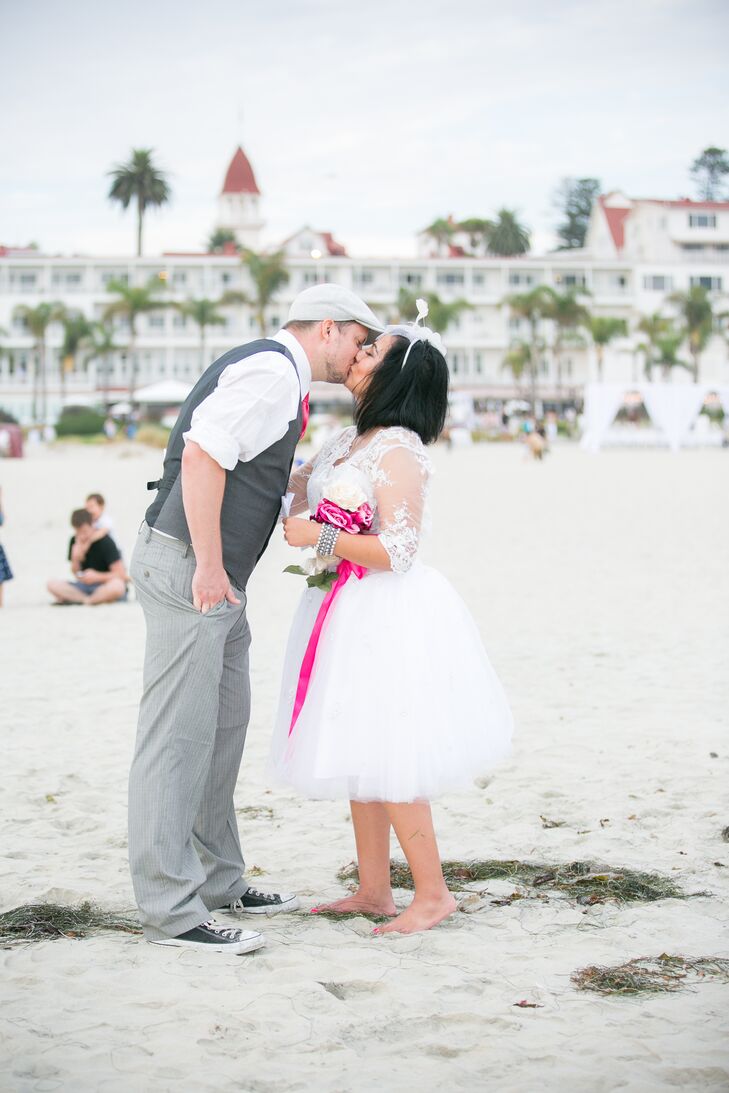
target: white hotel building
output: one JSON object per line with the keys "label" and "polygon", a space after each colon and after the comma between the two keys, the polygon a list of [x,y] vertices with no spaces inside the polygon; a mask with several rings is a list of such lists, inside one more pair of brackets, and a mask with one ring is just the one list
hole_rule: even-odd
{"label": "white hotel building", "polygon": [[[504,297],[543,283],[562,290],[574,285],[590,291],[586,302],[593,313],[626,318],[632,334],[606,348],[604,380],[633,381],[643,377],[635,327],[641,316],[660,310],[671,313],[666,294],[698,284],[709,288],[720,312],[729,310],[729,203],[632,199],[614,192],[596,201],[584,250],[506,258],[464,256],[458,244],[440,248],[426,236],[419,236],[417,259],[350,257],[330,234],[303,228],[283,243],[291,278],[266,314],[271,332],[283,323],[293,295],[319,281],[336,281],[358,292],[383,318],[393,314],[401,287],[415,293],[435,292],[444,302],[463,297],[471,306],[444,332],[453,387],[483,399],[509,398],[519,393],[502,360],[513,340],[528,337],[526,324],[512,317]],[[215,300],[230,289],[253,294],[246,272],[236,254],[174,253],[142,258],[45,256],[34,250],[0,247],[0,407],[26,423],[31,421],[35,359],[33,340],[15,313],[18,306],[58,301],[98,321],[112,298],[107,286],[114,278],[138,286],[158,276],[172,301],[204,297]],[[191,384],[200,373],[200,336],[196,324],[170,308],[142,316],[138,321],[137,386],[171,378]],[[241,243],[258,249],[262,227],[259,190],[248,159],[240,148],[231,161],[219,199],[216,226],[232,229]],[[85,362],[82,352],[66,376],[66,403],[99,404],[124,399],[131,365],[123,347],[104,364],[99,360]],[[594,349],[578,346],[564,354],[562,389],[557,390],[555,362],[547,347],[541,366],[540,391],[545,400],[578,399],[584,384],[595,377]],[[208,362],[235,345],[260,336],[251,308],[239,305],[225,309],[226,325],[207,328],[206,355]],[[54,420],[60,409],[60,325],[50,327],[47,340],[48,418]],[[702,359],[702,381],[729,384],[727,343],[714,336]],[[124,347],[130,334],[123,321],[115,322],[115,342]],[[547,322],[542,333],[548,348],[552,333]],[[689,374],[680,369],[674,382],[688,382]]]}

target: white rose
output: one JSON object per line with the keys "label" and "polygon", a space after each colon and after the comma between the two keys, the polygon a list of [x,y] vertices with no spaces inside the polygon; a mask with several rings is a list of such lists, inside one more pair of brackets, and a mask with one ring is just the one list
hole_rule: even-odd
{"label": "white rose", "polygon": [[326,498],[341,508],[354,513],[367,499],[365,492],[354,483],[341,479],[338,481],[334,481],[326,490],[325,494]]}
{"label": "white rose", "polygon": [[325,556],[316,555],[306,559],[303,566],[307,576],[315,576],[328,570],[332,562],[338,563],[339,559],[334,556]]}

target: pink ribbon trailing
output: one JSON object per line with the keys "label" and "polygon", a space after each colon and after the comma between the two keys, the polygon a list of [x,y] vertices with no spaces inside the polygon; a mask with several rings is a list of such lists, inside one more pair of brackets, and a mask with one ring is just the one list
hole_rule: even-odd
{"label": "pink ribbon trailing", "polygon": [[347,560],[341,560],[337,568],[337,577],[329,589],[319,609],[307,646],[302,662],[299,676],[289,732],[289,737],[293,731],[306,697],[314,666],[316,653],[323,624],[337,596],[346,583],[352,573],[360,580],[367,572],[366,567],[354,564]]}

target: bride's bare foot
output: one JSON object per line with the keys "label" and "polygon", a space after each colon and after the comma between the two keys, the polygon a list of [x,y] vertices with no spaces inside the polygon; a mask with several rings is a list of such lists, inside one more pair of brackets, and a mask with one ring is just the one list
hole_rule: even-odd
{"label": "bride's bare foot", "polygon": [[391,896],[371,897],[357,892],[350,896],[327,904],[317,906],[311,909],[312,914],[324,911],[337,914],[366,913],[376,915],[393,916],[398,913]]}
{"label": "bride's bare foot", "polygon": [[447,891],[442,897],[432,898],[421,898],[415,897],[409,907],[391,922],[387,924],[376,928],[373,932],[378,935],[393,933],[409,934],[430,929],[442,921],[456,911],[457,905],[455,898]]}

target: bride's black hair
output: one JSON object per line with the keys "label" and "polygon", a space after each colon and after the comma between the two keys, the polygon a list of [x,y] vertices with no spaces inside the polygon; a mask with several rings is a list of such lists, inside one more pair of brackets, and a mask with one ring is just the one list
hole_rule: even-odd
{"label": "bride's black hair", "polygon": [[381,427],[401,426],[417,433],[425,445],[436,441],[444,427],[448,406],[448,390],[449,374],[444,356],[430,343],[420,341],[413,344],[404,367],[402,363],[409,345],[407,338],[395,335],[395,341],[380,363],[371,373],[365,391],[354,412],[354,422],[359,434]]}

